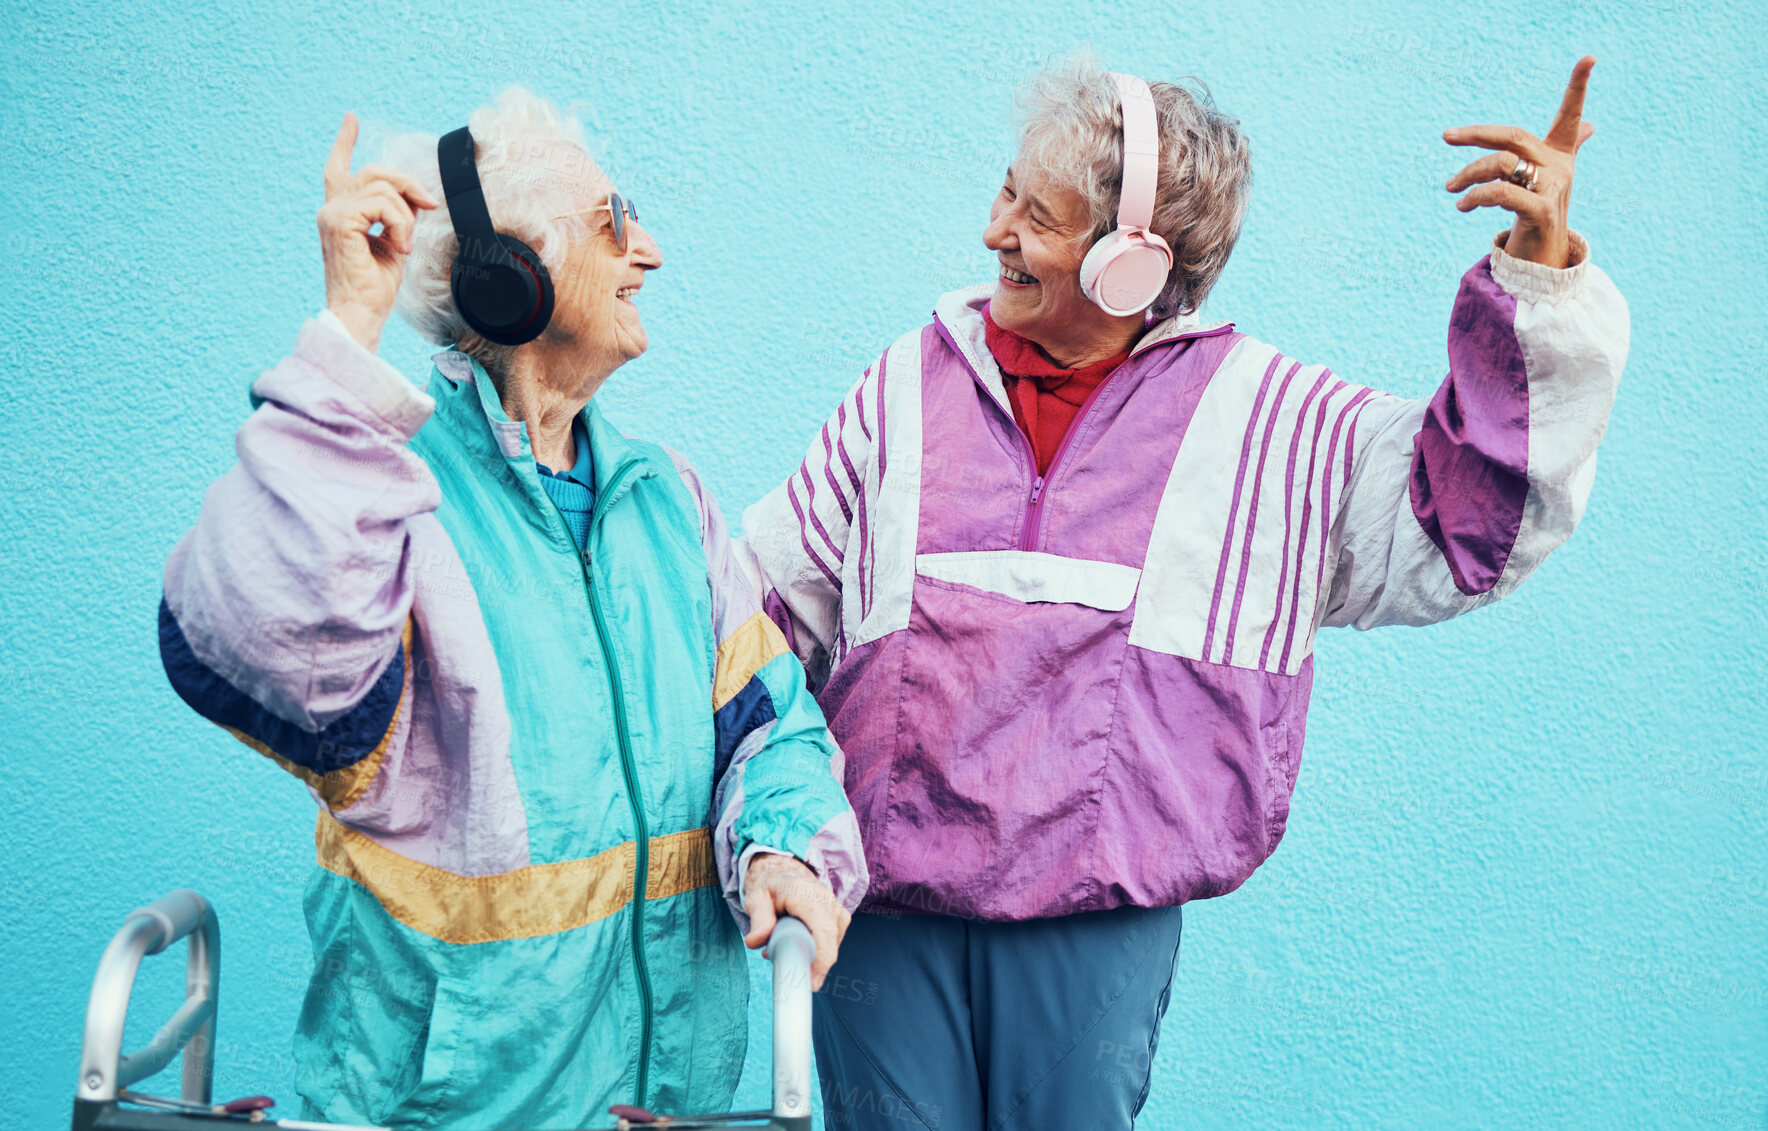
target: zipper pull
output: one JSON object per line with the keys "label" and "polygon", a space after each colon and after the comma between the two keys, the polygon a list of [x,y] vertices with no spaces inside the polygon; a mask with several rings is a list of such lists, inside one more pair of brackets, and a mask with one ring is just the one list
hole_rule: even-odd
{"label": "zipper pull", "polygon": [[1044,478],[1040,475],[1034,479],[1030,500],[1031,504],[1035,505],[1038,501],[1044,486]]}

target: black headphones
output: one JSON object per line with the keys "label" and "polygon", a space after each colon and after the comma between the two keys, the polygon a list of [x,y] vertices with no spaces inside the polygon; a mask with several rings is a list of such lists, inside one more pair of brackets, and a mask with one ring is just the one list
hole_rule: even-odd
{"label": "black headphones", "polygon": [[470,328],[491,342],[512,347],[538,338],[548,324],[554,308],[554,292],[547,269],[532,248],[513,236],[496,232],[490,219],[476,167],[474,142],[467,126],[442,136],[437,147],[443,191],[459,246],[451,273],[451,290],[457,310]]}

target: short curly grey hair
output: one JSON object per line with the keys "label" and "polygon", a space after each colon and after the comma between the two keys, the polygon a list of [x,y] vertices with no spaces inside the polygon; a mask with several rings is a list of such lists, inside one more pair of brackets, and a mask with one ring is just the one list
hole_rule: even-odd
{"label": "short curly grey hair", "polygon": [[[532,246],[555,279],[561,270],[571,239],[587,229],[584,218],[551,219],[574,208],[573,189],[612,183],[590,155],[584,132],[576,118],[519,85],[506,88],[492,105],[475,110],[467,122],[474,139],[478,174],[495,228]],[[396,303],[400,315],[425,339],[437,345],[455,346],[479,361],[493,378],[501,381],[514,348],[485,341],[466,326],[453,302],[450,279],[458,244],[442,191],[435,134],[408,133],[389,138],[382,148],[382,163],[415,179],[441,206],[417,213],[412,244]]]}
{"label": "short curly grey hair", "polygon": [[[1174,261],[1166,286],[1150,310],[1158,319],[1197,311],[1219,276],[1238,238],[1251,190],[1250,149],[1237,121],[1217,110],[1202,82],[1187,78],[1179,83],[1150,83],[1158,117],[1160,153],[1153,230],[1172,247]],[[1114,229],[1122,179],[1121,115],[1117,85],[1088,49],[1053,59],[1021,88],[1018,99],[1021,115],[1018,161],[1079,193],[1093,223],[1088,242]]]}

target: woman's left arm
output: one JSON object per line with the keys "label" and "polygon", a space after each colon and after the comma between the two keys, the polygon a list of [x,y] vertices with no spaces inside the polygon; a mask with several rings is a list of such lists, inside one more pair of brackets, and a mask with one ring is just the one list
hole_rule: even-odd
{"label": "woman's left arm", "polygon": [[812,981],[817,986],[836,957],[839,941],[869,882],[857,821],[843,788],[844,759],[808,686],[803,668],[778,627],[762,609],[762,595],[739,564],[721,512],[687,461],[672,452],[678,470],[698,505],[711,587],[717,649],[712,700],[716,736],[715,789],[712,812],[714,852],[727,900],[751,947],[763,945],[779,912],[803,918],[818,943]]}
{"label": "woman's left arm", "polygon": [[1346,479],[1331,533],[1333,574],[1321,618],[1324,625],[1426,624],[1446,619],[1509,593],[1574,531],[1593,485],[1597,445],[1604,434],[1629,343],[1627,305],[1566,220],[1574,155],[1593,130],[1580,119],[1592,58],[1576,66],[1555,123],[1544,141],[1513,127],[1479,126],[1447,131],[1445,141],[1503,150],[1472,163],[1447,183],[1451,191],[1477,185],[1457,205],[1464,211],[1493,204],[1516,213],[1515,224],[1462,280],[1449,326],[1450,373],[1428,403],[1377,396],[1358,414],[1347,442]]}

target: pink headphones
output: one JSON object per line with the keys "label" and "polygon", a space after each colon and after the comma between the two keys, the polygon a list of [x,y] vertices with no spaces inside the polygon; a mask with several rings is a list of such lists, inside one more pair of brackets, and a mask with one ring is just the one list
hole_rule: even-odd
{"label": "pink headphones", "polygon": [[1121,316],[1137,314],[1152,304],[1164,288],[1172,262],[1172,252],[1163,238],[1149,230],[1156,194],[1159,146],[1155,107],[1151,91],[1143,79],[1123,74],[1112,74],[1120,92],[1124,146],[1122,184],[1116,229],[1096,242],[1084,258],[1078,278],[1085,296],[1108,313]]}

